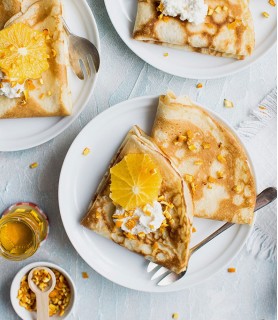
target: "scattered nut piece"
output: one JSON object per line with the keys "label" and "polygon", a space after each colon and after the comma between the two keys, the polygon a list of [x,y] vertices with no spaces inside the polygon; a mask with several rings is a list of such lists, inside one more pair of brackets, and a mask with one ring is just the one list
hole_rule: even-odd
{"label": "scattered nut piece", "polygon": [[30,164],[29,168],[32,169],[37,168],[38,167],[38,163],[37,162],[33,162],[35,163]]}
{"label": "scattered nut piece", "polygon": [[163,55],[164,57],[168,57],[170,55],[168,53],[164,53]]}
{"label": "scattered nut piece", "polygon": [[187,140],[187,137],[183,135],[179,135],[177,139],[178,142],[183,142]]}
{"label": "scattered nut piece", "polygon": [[207,187],[209,188],[207,189],[212,189],[212,185],[210,184],[209,183]]}
{"label": "scattered nut piece", "polygon": [[266,18],[269,18],[269,13],[265,12],[262,12],[262,16]]}
{"label": "scattered nut piece", "polygon": [[192,233],[198,232],[197,231],[197,230],[193,225],[192,229]]}
{"label": "scattered nut piece", "polygon": [[231,273],[235,273],[236,272],[236,268],[232,267],[233,268],[228,268],[228,272]]}
{"label": "scattered nut piece", "polygon": [[268,109],[264,106],[259,106],[259,109],[264,110]]}
{"label": "scattered nut piece", "polygon": [[85,157],[86,156],[90,153],[90,149],[86,147],[83,151],[82,153]]}
{"label": "scattered nut piece", "polygon": [[227,108],[233,108],[234,106],[233,102],[229,100],[225,99],[224,100],[224,106]]}
{"label": "scattered nut piece", "polygon": [[224,173],[222,171],[218,171],[216,172],[218,179],[222,179],[224,177]]}
{"label": "scattered nut piece", "polygon": [[140,239],[144,239],[146,235],[144,232],[140,232],[139,231],[138,236]]}
{"label": "scattered nut piece", "polygon": [[198,87],[198,89],[203,87],[202,83],[198,83],[196,86],[197,89]]}
{"label": "scattered nut piece", "polygon": [[214,178],[210,176],[208,178],[208,182],[213,183],[216,181],[215,178]]}
{"label": "scattered nut piece", "polygon": [[177,313],[173,313],[172,318],[174,319],[178,319],[179,318],[179,314]]}
{"label": "scattered nut piece", "polygon": [[239,185],[235,185],[233,188],[233,189],[236,193],[240,193],[242,190],[242,189]]}
{"label": "scattered nut piece", "polygon": [[88,273],[86,272],[82,272],[82,278],[84,279],[88,279],[89,277]]}
{"label": "scattered nut piece", "polygon": [[275,7],[276,6],[276,2],[274,0],[270,0],[268,1],[271,6]]}

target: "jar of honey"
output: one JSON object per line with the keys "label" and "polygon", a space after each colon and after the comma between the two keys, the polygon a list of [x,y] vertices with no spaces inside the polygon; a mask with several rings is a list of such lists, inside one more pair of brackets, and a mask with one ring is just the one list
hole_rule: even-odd
{"label": "jar of honey", "polygon": [[49,230],[48,218],[42,210],[36,205],[32,203],[21,202],[13,205],[4,211],[0,220],[0,255],[9,260],[18,261],[26,259],[34,254],[47,237]]}

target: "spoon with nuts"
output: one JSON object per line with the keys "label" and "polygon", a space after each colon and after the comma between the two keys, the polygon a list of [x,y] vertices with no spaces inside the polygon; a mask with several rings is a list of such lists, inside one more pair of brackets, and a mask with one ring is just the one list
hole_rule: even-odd
{"label": "spoon with nuts", "polygon": [[36,267],[29,272],[28,278],[28,282],[30,289],[34,292],[36,296],[37,308],[37,320],[45,320],[49,319],[49,294],[54,288],[56,284],[56,278],[53,272],[49,268],[45,267]]}

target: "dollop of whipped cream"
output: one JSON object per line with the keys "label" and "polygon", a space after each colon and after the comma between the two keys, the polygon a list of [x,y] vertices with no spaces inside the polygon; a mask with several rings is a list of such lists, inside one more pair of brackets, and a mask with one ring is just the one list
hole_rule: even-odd
{"label": "dollop of whipped cream", "polygon": [[166,16],[170,16],[174,17],[179,16],[182,21],[187,20],[192,23],[197,24],[203,23],[207,14],[208,8],[208,7],[204,2],[204,0],[161,0],[161,4],[163,9],[162,14]]}
{"label": "dollop of whipped cream", "polygon": [[124,217],[125,211],[122,207],[118,206],[116,209],[114,216],[118,216],[120,218],[114,218],[113,220],[115,223],[120,220],[121,225],[121,229],[125,232],[130,233],[134,235],[141,233],[148,234],[155,231],[160,228],[161,224],[165,219],[163,213],[161,204],[159,202],[155,201],[152,205],[148,204],[143,208],[136,208],[131,216]]}
{"label": "dollop of whipped cream", "polygon": [[18,83],[14,86],[13,87],[11,82],[4,82],[1,80],[8,80],[8,78],[0,71],[0,95],[3,95],[10,99],[17,98],[21,97],[21,96],[25,89],[25,84],[20,84]]}

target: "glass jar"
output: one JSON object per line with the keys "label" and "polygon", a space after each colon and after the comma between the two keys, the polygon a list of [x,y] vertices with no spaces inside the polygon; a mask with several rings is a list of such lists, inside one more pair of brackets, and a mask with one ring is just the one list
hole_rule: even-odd
{"label": "glass jar", "polygon": [[42,210],[36,205],[32,203],[21,202],[13,205],[4,211],[0,220],[0,255],[9,260],[20,261],[28,258],[34,254],[47,237],[49,230],[48,218]]}

